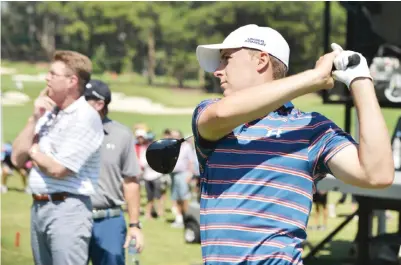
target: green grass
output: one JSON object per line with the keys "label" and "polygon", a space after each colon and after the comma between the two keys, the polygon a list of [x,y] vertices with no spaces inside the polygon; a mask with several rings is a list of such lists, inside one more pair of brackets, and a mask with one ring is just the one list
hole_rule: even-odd
{"label": "green grass", "polygon": [[[1,199],[2,203],[1,208],[1,264],[6,265],[31,265],[33,263],[30,245],[30,207],[33,199],[27,194],[17,191],[22,185],[19,177],[14,176],[9,179],[10,192],[1,195]],[[183,230],[171,228],[170,223],[165,220],[161,219],[146,221],[141,217],[144,226],[143,230],[145,237],[145,248],[143,254],[141,254],[141,264],[166,265],[186,265],[199,263],[201,259],[200,245],[185,244],[183,237]],[[15,236],[18,231],[20,234],[20,246],[15,248],[14,244]],[[145,199],[145,192],[143,188],[142,204],[144,207]],[[173,217],[171,213],[168,213],[166,220],[171,220]]]}
{"label": "green grass", "polygon": [[[142,85],[135,82],[135,78],[128,76],[127,78],[123,78],[116,80],[111,80],[107,82],[110,86],[111,92],[121,92],[128,96],[146,97],[156,102],[160,102],[169,107],[189,107],[194,106],[202,100],[212,97],[220,97],[216,94],[208,94],[204,93],[198,89],[183,89],[159,87],[150,87],[144,84]],[[39,93],[45,86],[45,82],[24,82],[24,89],[22,92],[28,95],[32,99],[36,98]],[[1,78],[1,82],[2,92],[13,91],[17,88],[13,81],[11,76],[7,75],[3,75]]]}

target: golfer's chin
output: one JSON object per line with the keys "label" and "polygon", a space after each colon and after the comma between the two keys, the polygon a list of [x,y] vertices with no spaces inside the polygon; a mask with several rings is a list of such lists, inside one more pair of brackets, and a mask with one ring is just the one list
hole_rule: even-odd
{"label": "golfer's chin", "polygon": [[223,91],[223,96],[227,96],[231,94],[231,90],[224,86],[226,85],[224,83],[221,87],[221,88]]}

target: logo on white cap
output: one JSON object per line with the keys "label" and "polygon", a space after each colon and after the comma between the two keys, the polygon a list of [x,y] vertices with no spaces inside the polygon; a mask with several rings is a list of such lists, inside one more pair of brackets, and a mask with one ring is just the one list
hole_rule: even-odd
{"label": "logo on white cap", "polygon": [[265,40],[254,38],[247,38],[249,39],[245,40],[245,43],[250,43],[263,46],[266,46],[265,42],[263,41]]}

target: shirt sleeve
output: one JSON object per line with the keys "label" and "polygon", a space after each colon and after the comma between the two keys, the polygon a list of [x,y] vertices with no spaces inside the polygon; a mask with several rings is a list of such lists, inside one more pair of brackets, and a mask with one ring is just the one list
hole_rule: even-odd
{"label": "shirt sleeve", "polygon": [[138,156],[135,149],[135,141],[133,136],[130,132],[128,137],[126,145],[122,154],[122,167],[121,165],[122,173],[123,177],[138,177],[142,172],[141,168],[140,168]]}
{"label": "shirt sleeve", "polygon": [[332,174],[328,166],[329,160],[337,153],[345,147],[349,145],[358,145],[355,141],[349,134],[345,132],[340,128],[333,122],[322,115],[315,113],[311,114],[316,116],[312,125],[313,135],[310,142],[309,150],[308,154],[313,178],[316,181],[326,176],[326,174]]}
{"label": "shirt sleeve", "polygon": [[54,159],[61,164],[75,173],[78,173],[82,167],[93,154],[98,151],[101,146],[104,136],[103,126],[99,116],[94,116],[98,114],[93,112],[93,115],[88,115],[88,118],[82,118],[79,120],[72,126],[68,128],[68,137],[64,139],[56,153],[52,153]]}
{"label": "shirt sleeve", "polygon": [[196,153],[197,159],[198,157],[199,167],[200,173],[202,174],[207,158],[213,151],[213,149],[212,142],[208,142],[207,140],[202,139],[199,133],[198,128],[198,120],[203,111],[212,104],[218,101],[220,99],[211,99],[209,100],[205,100],[198,104],[193,113],[192,120],[192,131],[194,136],[194,140]]}

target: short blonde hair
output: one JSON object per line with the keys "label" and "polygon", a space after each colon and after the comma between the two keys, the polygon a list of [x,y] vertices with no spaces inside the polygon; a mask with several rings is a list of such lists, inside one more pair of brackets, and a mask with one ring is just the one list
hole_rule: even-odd
{"label": "short blonde hair", "polygon": [[78,78],[79,89],[82,95],[86,85],[89,81],[91,77],[92,69],[92,63],[90,59],[86,56],[80,53],[74,51],[64,50],[59,50],[54,53],[53,57],[53,61],[62,61]]}
{"label": "short blonde hair", "polygon": [[143,123],[136,123],[138,124],[134,124],[132,128],[134,132],[137,130],[143,130],[147,132],[149,131],[149,128],[147,124]]}
{"label": "short blonde hair", "polygon": [[[270,58],[271,63],[272,61],[273,73],[273,79],[275,80],[280,79],[285,77],[287,73],[287,68],[285,65],[285,64],[275,57],[269,54]],[[252,57],[257,55],[260,51],[255,49],[247,48],[246,48],[249,52]]]}

